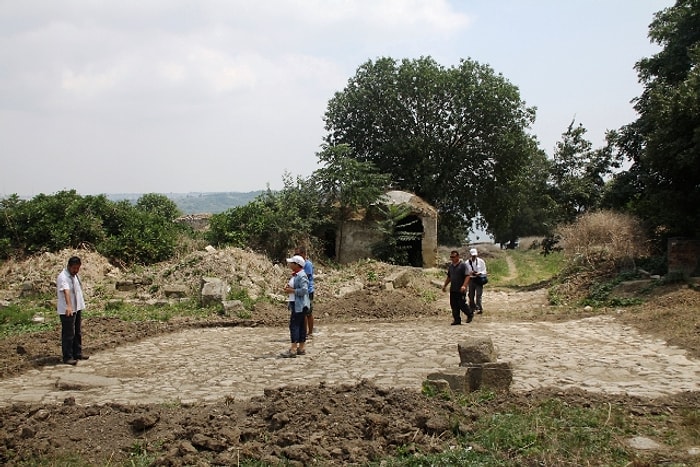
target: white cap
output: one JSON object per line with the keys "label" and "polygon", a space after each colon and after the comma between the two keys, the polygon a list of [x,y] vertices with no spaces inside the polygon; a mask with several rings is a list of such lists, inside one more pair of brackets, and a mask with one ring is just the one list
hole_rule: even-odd
{"label": "white cap", "polygon": [[477,249],[475,248],[471,248],[470,251],[470,255],[473,256],[477,256],[478,252],[477,254]]}
{"label": "white cap", "polygon": [[299,255],[295,255],[287,259],[287,263],[295,263],[299,265],[300,267],[304,267],[305,263],[306,262],[304,258]]}

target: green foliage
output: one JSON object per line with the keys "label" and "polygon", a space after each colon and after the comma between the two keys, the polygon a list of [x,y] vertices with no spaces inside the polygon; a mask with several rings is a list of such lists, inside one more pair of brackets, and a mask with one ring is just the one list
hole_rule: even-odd
{"label": "green foliage", "polygon": [[456,67],[444,68],[427,56],[415,60],[384,58],[362,64],[342,92],[338,92],[329,102],[325,116],[327,135],[324,140],[331,146],[346,144],[354,149],[352,157],[363,162],[372,162],[380,172],[390,174],[392,186],[415,193],[438,208],[441,214],[440,235],[460,228],[463,232],[480,211],[487,225],[507,225],[517,209],[510,201],[510,195],[523,188],[522,169],[528,166],[537,149],[536,142],[525,131],[534,120],[534,109],[526,107],[520,97],[518,89],[487,66],[463,59]]}
{"label": "green foliage", "polygon": [[[618,407],[607,404],[599,405],[595,404],[575,405],[556,399],[545,399],[526,404],[505,406],[487,416],[474,417],[468,424],[453,420],[454,432],[459,434],[460,442],[446,451],[435,454],[417,453],[405,446],[398,449],[395,456],[381,460],[382,466],[442,466],[465,465],[497,466],[545,465],[627,465],[636,458],[619,440],[627,434],[636,431],[633,418],[626,417],[623,411]],[[463,396],[446,393],[438,393],[431,387],[423,385],[423,393],[431,397],[450,397],[467,406],[478,406],[492,399],[493,394],[478,392]],[[461,432],[467,426],[469,432]]]}
{"label": "green foliage", "polygon": [[210,221],[209,240],[215,244],[226,244],[263,252],[275,260],[282,260],[299,244],[322,244],[328,231],[338,231],[342,235],[342,223],[360,209],[372,205],[384,192],[387,184],[385,176],[378,174],[372,164],[359,162],[349,157],[350,148],[346,146],[325,147],[318,156],[326,165],[316,171],[307,179],[297,178],[295,182],[288,174],[284,176],[284,189],[276,193],[268,190],[246,205],[236,207],[222,213],[213,215]]}
{"label": "green foliage", "polygon": [[169,259],[173,255],[177,241],[179,226],[171,221],[154,213],[131,208],[122,228],[117,235],[109,236],[105,241],[98,245],[98,251],[111,260],[116,262],[150,264]]}
{"label": "green foliage", "polygon": [[[242,303],[244,308],[249,311],[253,309],[255,302],[249,295],[247,289],[240,287],[232,287],[230,291],[228,292],[227,297],[228,300],[238,300]],[[247,318],[251,318],[248,315]],[[238,317],[243,317],[242,315]]]}
{"label": "green foliage", "polygon": [[550,195],[557,207],[553,220],[557,222],[573,222],[580,213],[593,211],[600,206],[605,184],[604,177],[610,173],[613,167],[618,167],[617,162],[609,149],[593,150],[591,142],[585,139],[586,130],[580,123],[576,128],[572,120],[567,130],[562,136],[562,141],[557,143],[550,171]]}
{"label": "green foliage", "polygon": [[418,258],[418,264],[413,264],[408,252],[412,249],[412,244],[420,241],[422,237],[422,229],[415,230],[415,226],[419,223],[419,219],[408,219],[410,212],[410,207],[403,205],[385,204],[381,203],[376,206],[376,211],[378,215],[377,228],[380,238],[372,247],[372,253],[379,260],[390,264],[422,266],[422,261]]}
{"label": "green foliage", "polygon": [[[333,221],[338,236],[342,238],[344,222],[360,211],[364,210],[375,203],[385,192],[389,184],[389,175],[379,173],[375,165],[371,162],[360,161],[355,159],[355,155],[351,147],[345,144],[340,144],[335,146],[325,145],[321,152],[317,154],[319,160],[325,163],[324,167],[315,171],[311,180],[318,190],[318,198],[326,207],[329,218]],[[336,258],[341,255],[341,251],[335,251]],[[341,246],[343,242],[337,242],[337,246]]]}
{"label": "green foliage", "polygon": [[[525,287],[541,286],[552,280],[561,270],[565,263],[565,258],[563,254],[557,253],[546,256],[542,256],[535,250],[513,249],[515,250],[502,250],[487,260],[487,269],[489,273],[489,286]],[[511,265],[515,270],[511,271]]]}
{"label": "green foliage", "polygon": [[142,211],[154,214],[158,217],[168,220],[173,220],[180,216],[181,214],[176,204],[166,196],[161,194],[151,193],[142,195],[136,202],[136,207]]}
{"label": "green foliage", "polygon": [[82,197],[73,190],[59,192],[53,195],[40,194],[28,201],[21,200],[15,195],[0,201],[0,253],[3,257],[16,256],[20,257],[45,251],[58,251],[65,248],[93,247],[116,263],[130,264],[137,263],[148,264],[170,258],[173,254],[178,236],[182,231],[181,227],[172,222],[173,211],[173,204],[160,195],[146,195],[140,199],[138,207],[132,206],[128,201],[114,202],[108,200],[104,195]]}
{"label": "green foliage", "polygon": [[55,251],[65,248],[75,248],[85,245],[97,245],[107,236],[101,221],[110,203],[103,195],[82,197],[73,190],[59,192],[54,195],[39,194],[31,200],[24,201],[12,196],[0,203],[0,238],[4,238],[5,249],[8,253],[18,255],[33,254],[45,251]]}
{"label": "green foliage", "polygon": [[[611,296],[614,289],[623,282],[640,278],[639,274],[631,272],[621,273],[611,278],[594,282],[590,285],[588,294],[581,302],[582,306],[589,305],[595,307],[609,306],[612,307],[624,307],[642,304],[643,300],[638,297],[619,297]],[[646,293],[650,293],[654,287],[652,283],[646,290]]]}
{"label": "green foliage", "polygon": [[231,245],[241,248],[248,248],[265,253],[274,260],[279,261],[285,259],[295,246],[307,243],[313,232],[317,232],[329,222],[319,202],[318,194],[313,183],[299,178],[294,182],[288,175],[284,179],[285,186],[280,192],[268,190],[252,202],[212,216],[210,223],[209,240],[215,244]]}
{"label": "green foliage", "polygon": [[[0,308],[0,337],[4,337],[12,335],[21,334],[44,331],[52,329],[58,319],[55,313],[42,308],[22,303],[24,304],[13,304],[7,307]],[[44,322],[34,322],[33,319],[35,315],[43,316]]]}
{"label": "green foliage", "polygon": [[618,175],[607,192],[606,201],[611,207],[632,212],[645,221],[649,228],[657,231],[659,244],[671,236],[700,236],[700,137],[700,26],[700,3],[696,0],[678,0],[675,5],[657,13],[649,28],[649,38],[662,47],[657,54],[640,60],[636,65],[639,78],[644,87],[643,93],[636,101],[634,107],[639,116],[637,120],[608,135],[608,144],[631,163],[629,170]]}

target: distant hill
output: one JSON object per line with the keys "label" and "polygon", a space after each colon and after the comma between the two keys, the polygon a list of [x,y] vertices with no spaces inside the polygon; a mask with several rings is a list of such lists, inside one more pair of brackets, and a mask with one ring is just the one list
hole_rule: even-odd
{"label": "distant hill", "polygon": [[[231,208],[247,204],[265,191],[261,190],[249,192],[204,192],[182,193],[162,193],[174,202],[183,214],[197,214],[206,213],[215,214],[223,212]],[[127,200],[134,203],[144,194],[138,193],[123,193],[121,194],[107,194],[106,197],[113,201],[118,201]]]}

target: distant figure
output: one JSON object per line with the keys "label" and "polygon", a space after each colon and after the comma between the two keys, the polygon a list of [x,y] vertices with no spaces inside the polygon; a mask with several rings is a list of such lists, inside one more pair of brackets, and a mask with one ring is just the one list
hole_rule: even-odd
{"label": "distant figure", "polygon": [[81,330],[82,312],[85,307],[85,303],[80,280],[78,275],[81,265],[80,257],[74,256],[68,260],[67,267],[57,276],[57,309],[61,322],[61,343],[63,364],[76,365],[78,360],[86,360],[90,358],[82,353],[82,334]]}
{"label": "distant figure", "polygon": [[487,273],[485,261],[478,256],[478,252],[476,248],[472,248],[470,251],[471,258],[466,262],[468,274],[471,278],[469,282],[469,289],[468,293],[469,299],[469,307],[472,313],[483,314],[482,300],[484,280],[486,279]]}
{"label": "distant figure", "polygon": [[291,345],[289,350],[280,354],[284,358],[293,358],[299,355],[305,355],[306,330],[305,319],[305,313],[309,306],[308,283],[308,278],[302,268],[306,261],[298,254],[286,260],[290,267],[292,274],[287,285],[284,288],[284,292],[288,294],[288,307],[290,311],[290,319],[289,324]]}
{"label": "distant figure", "polygon": [[309,283],[308,286],[309,303],[308,312],[306,313],[305,320],[307,331],[307,339],[313,337],[314,323],[313,311],[314,291],[314,270],[313,263],[308,258],[306,249],[304,246],[300,246],[295,249],[294,254],[300,256],[305,259],[305,264],[303,268],[308,278]]}
{"label": "distant figure", "polygon": [[450,258],[451,262],[448,266],[446,278],[442,288],[445,292],[448,284],[450,285],[450,306],[452,311],[453,319],[451,325],[461,325],[461,311],[467,315],[467,323],[471,322],[473,318],[473,311],[468,308],[466,302],[466,294],[467,286],[470,280],[465,263],[461,260],[457,251],[453,250],[450,254]]}

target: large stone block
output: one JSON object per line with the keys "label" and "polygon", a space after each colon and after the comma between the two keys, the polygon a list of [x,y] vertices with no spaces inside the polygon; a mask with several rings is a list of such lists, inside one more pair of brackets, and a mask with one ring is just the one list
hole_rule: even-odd
{"label": "large stone block", "polygon": [[508,391],[512,382],[512,369],[509,362],[489,362],[491,363],[476,364],[466,367],[466,384],[469,392],[485,389],[496,391]]}
{"label": "large stone block", "polygon": [[165,297],[172,298],[182,298],[187,295],[188,289],[185,285],[177,284],[167,285],[163,287],[163,292]]}
{"label": "large stone block", "polygon": [[458,392],[465,394],[469,392],[469,386],[467,378],[467,371],[461,367],[456,369],[449,369],[438,372],[431,373],[427,376],[427,380],[432,381],[438,381],[443,380],[447,382],[451,391]]}
{"label": "large stone block", "polygon": [[200,293],[202,306],[207,306],[220,303],[225,299],[228,291],[226,283],[220,279],[209,277],[203,277],[201,281],[201,289]]}
{"label": "large stone block", "polygon": [[458,343],[458,350],[460,358],[460,366],[469,366],[478,363],[496,362],[497,358],[497,354],[492,341],[490,338],[480,338],[474,337],[472,338],[465,338],[462,342]]}
{"label": "large stone block", "polygon": [[404,288],[410,283],[411,277],[411,271],[407,269],[400,269],[384,279],[385,284],[385,288],[387,288],[387,284],[391,284],[391,290],[399,288]]}

